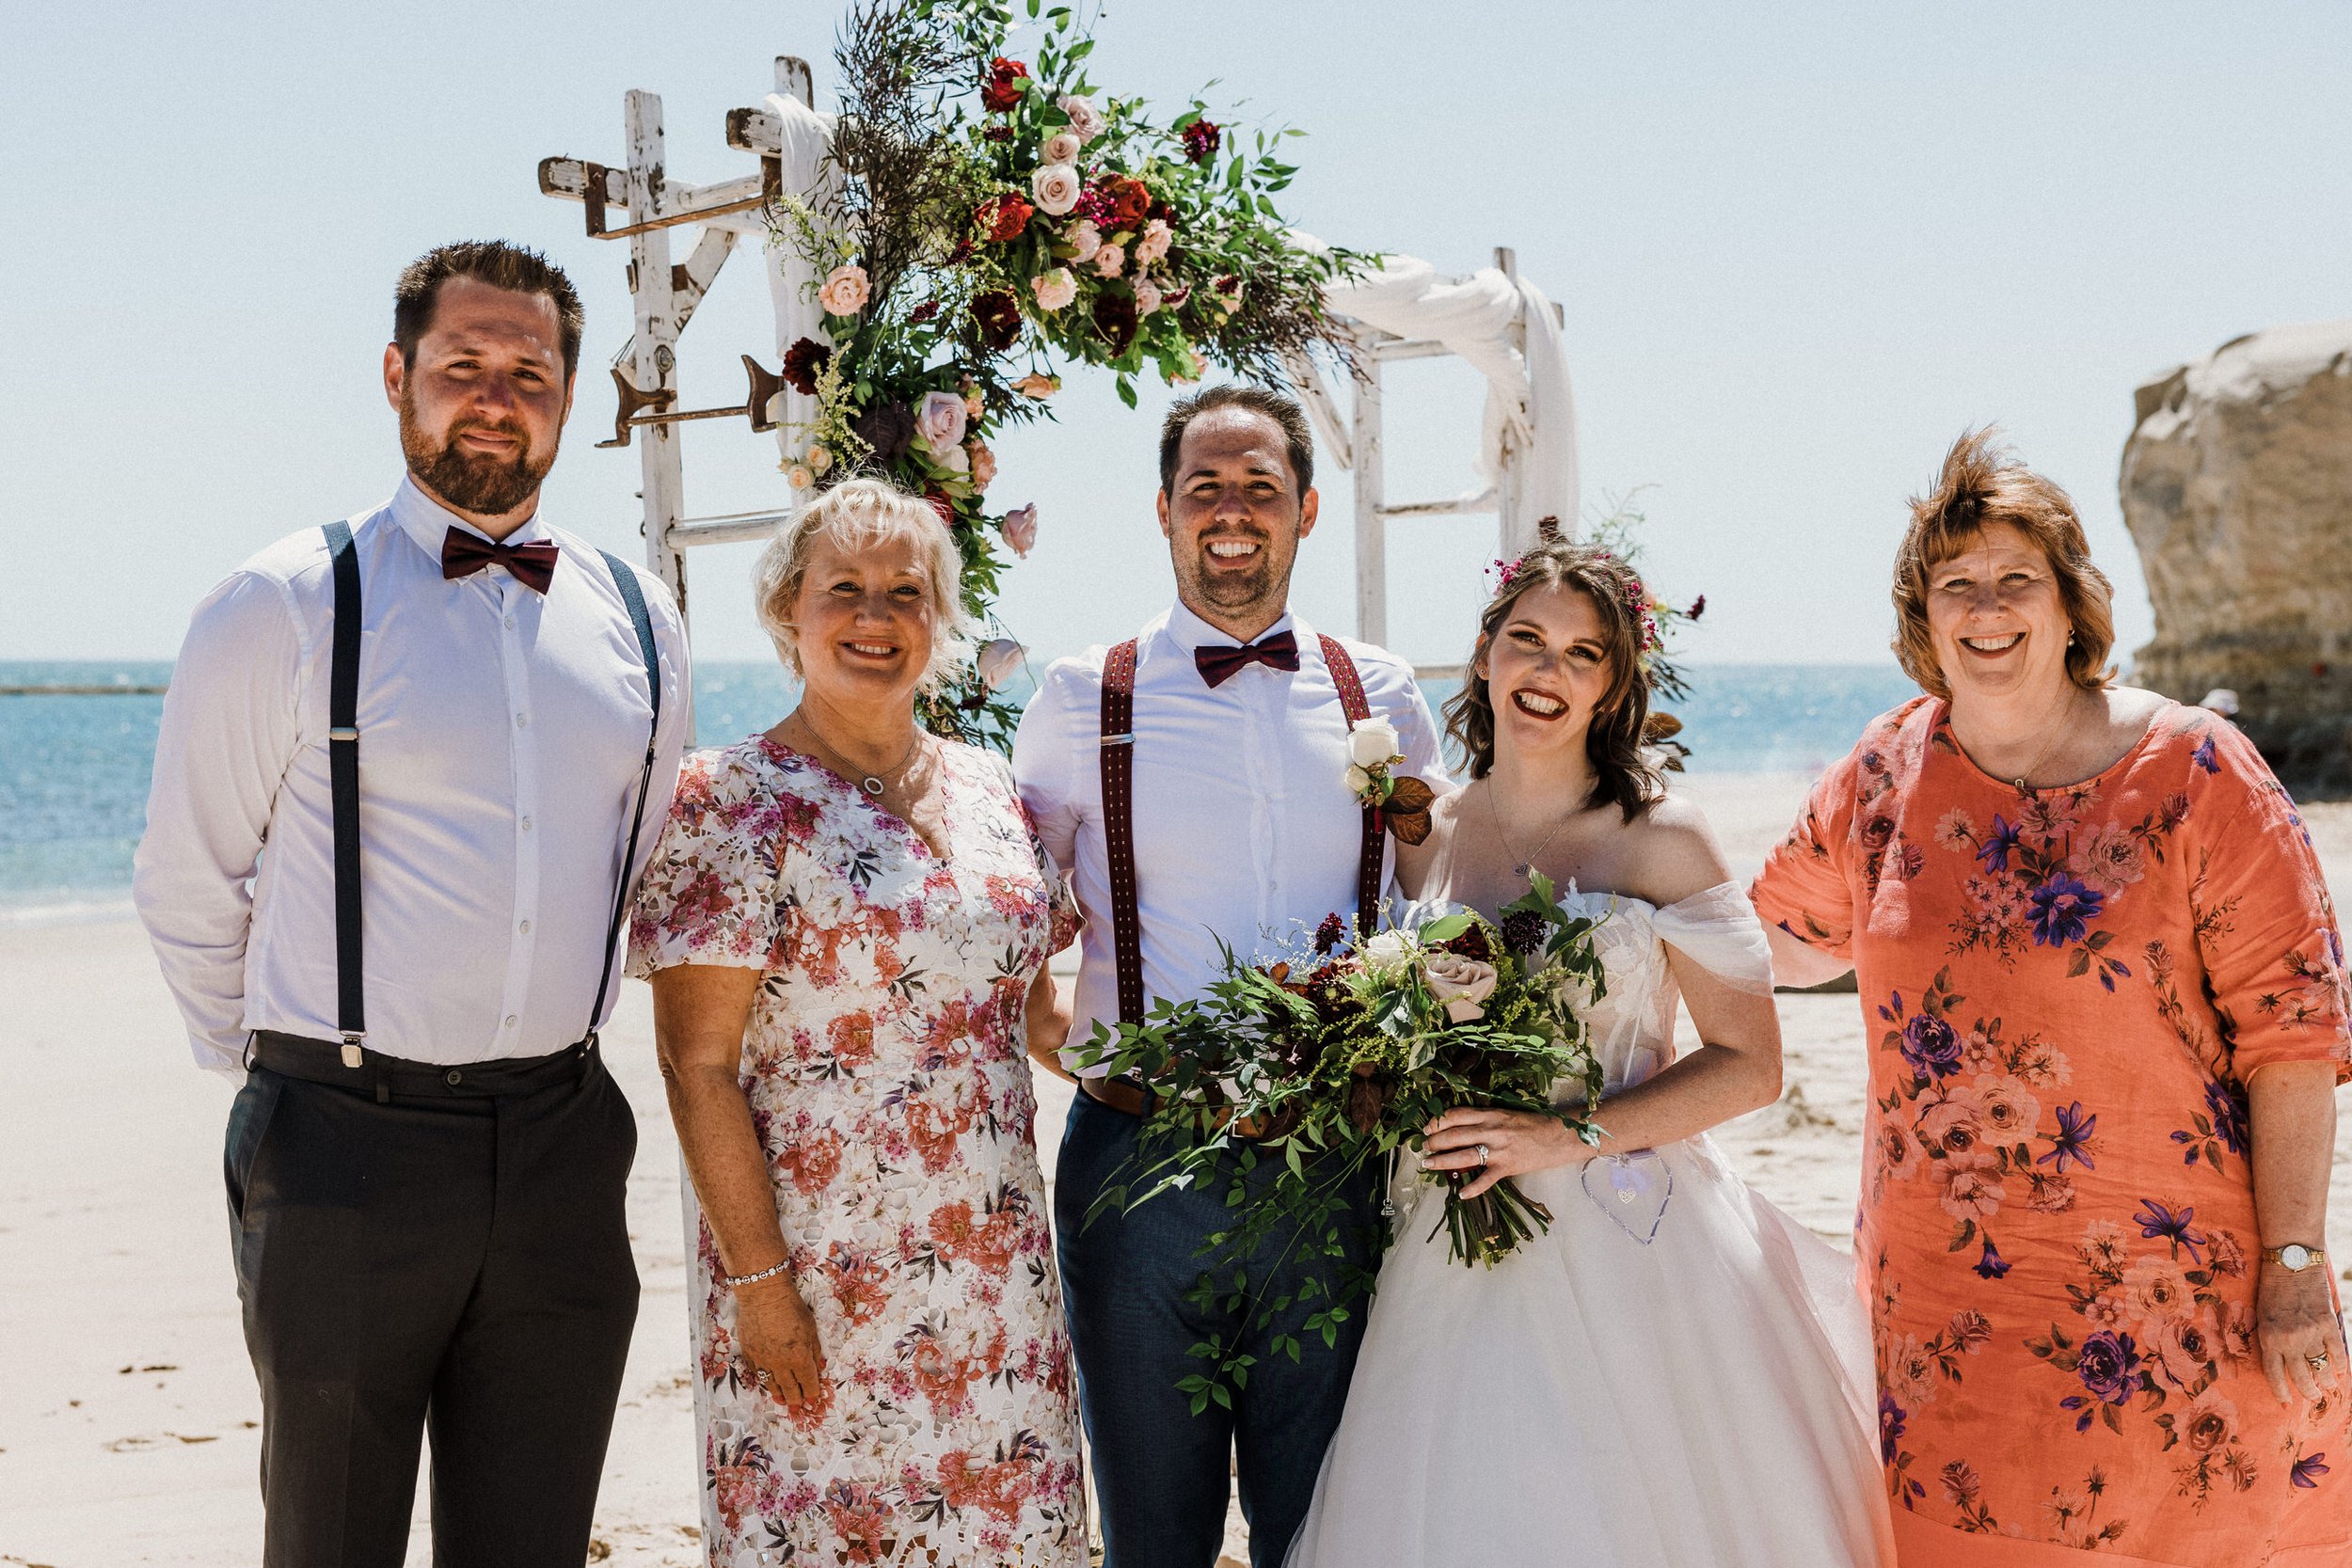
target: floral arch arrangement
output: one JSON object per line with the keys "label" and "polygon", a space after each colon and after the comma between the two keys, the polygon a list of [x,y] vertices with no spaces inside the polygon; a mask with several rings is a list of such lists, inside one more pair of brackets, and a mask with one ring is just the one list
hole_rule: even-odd
{"label": "floral arch arrangement", "polygon": [[[1025,1],[1045,34],[1028,60],[1010,55],[1011,0],[862,0],[846,18],[835,50],[840,107],[818,190],[784,197],[771,214],[775,243],[794,246],[821,278],[816,292],[827,343],[807,336],[788,346],[784,379],[816,402],[815,419],[789,433],[786,468],[796,490],[820,489],[851,473],[876,473],[930,499],[961,546],[965,609],[988,624],[1007,550],[1025,556],[1037,536],[1035,507],[992,510],[994,434],[1049,414],[1060,364],[1106,367],[1130,407],[1142,373],[1184,385],[1217,368],[1243,379],[1279,384],[1284,356],[1319,348],[1345,356],[1324,303],[1324,287],[1370,259],[1297,244],[1275,201],[1296,170],[1279,157],[1290,130],[1235,132],[1208,119],[1202,102],[1160,123],[1141,100],[1103,94],[1086,73],[1094,41],[1072,8]],[[1018,713],[994,693],[1022,657],[1018,645],[1000,638],[925,715],[938,733],[1005,747]]]}

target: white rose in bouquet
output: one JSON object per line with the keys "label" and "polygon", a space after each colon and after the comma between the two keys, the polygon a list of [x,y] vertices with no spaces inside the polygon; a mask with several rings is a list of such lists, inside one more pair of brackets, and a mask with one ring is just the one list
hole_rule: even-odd
{"label": "white rose in bouquet", "polygon": [[925,395],[916,413],[916,434],[934,459],[961,470],[949,454],[961,457],[961,445],[966,433],[969,416],[965,401],[960,394],[945,391],[931,391]]}
{"label": "white rose in bouquet", "polygon": [[1349,736],[1349,751],[1352,763],[1365,768],[1385,765],[1398,759],[1400,755],[1398,731],[1386,719],[1367,718],[1352,725]]}
{"label": "white rose in bouquet", "polygon": [[1067,214],[1074,206],[1084,187],[1075,167],[1067,163],[1056,162],[1041,166],[1032,176],[1032,190],[1039,209],[1050,215],[1058,217]]}
{"label": "white rose in bouquet", "polygon": [[981,646],[977,660],[977,673],[987,689],[993,691],[1001,689],[1020,667],[1025,657],[1025,648],[1010,638],[996,638]]}
{"label": "white rose in bouquet", "polygon": [[1106,127],[1106,120],[1099,108],[1090,98],[1077,95],[1064,95],[1057,100],[1057,106],[1070,118],[1070,131],[1080,139],[1082,145],[1093,141]]}
{"label": "white rose in bouquet", "polygon": [[1046,164],[1073,164],[1084,143],[1074,132],[1063,131],[1049,137],[1043,142],[1041,150],[1041,159]]}
{"label": "white rose in bouquet", "polygon": [[1405,934],[1392,929],[1379,932],[1365,942],[1359,953],[1367,971],[1375,974],[1401,971],[1410,962],[1414,955],[1414,945]]}
{"label": "white rose in bouquet", "polygon": [[1443,1006],[1450,1020],[1456,1023],[1473,1022],[1483,1016],[1485,1002],[1492,995],[1498,981],[1498,972],[1492,964],[1450,952],[1432,952],[1422,962],[1422,975],[1433,997]]}

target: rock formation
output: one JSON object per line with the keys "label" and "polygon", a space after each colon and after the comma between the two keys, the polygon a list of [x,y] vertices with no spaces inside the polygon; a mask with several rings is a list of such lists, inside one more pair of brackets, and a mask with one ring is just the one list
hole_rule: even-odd
{"label": "rock formation", "polygon": [[2236,719],[2297,796],[2352,794],[2352,320],[2266,330],[2241,338],[2137,389],[2137,426],[2124,450],[2120,481],[2123,516],[2141,556],[2155,617],[2155,638],[2136,654],[2134,681],[2192,704],[2215,688],[2234,689],[2241,707]]}

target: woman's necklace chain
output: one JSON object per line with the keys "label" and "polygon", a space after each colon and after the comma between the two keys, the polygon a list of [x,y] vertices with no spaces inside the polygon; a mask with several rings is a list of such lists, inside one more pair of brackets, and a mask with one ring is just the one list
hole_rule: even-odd
{"label": "woman's necklace chain", "polygon": [[[880,774],[864,773],[848,764],[846,757],[823,736],[803,710],[797,710],[794,716],[825,756],[844,776],[856,778],[858,787],[870,799],[879,800],[886,787]],[[902,783],[907,770],[922,746],[923,735],[919,727],[911,740],[907,751],[894,767],[887,771]]]}
{"label": "woman's necklace chain", "polygon": [[1516,876],[1528,876],[1535,861],[1565,824],[1577,813],[1574,808],[1558,817],[1534,851],[1525,857],[1519,857],[1503,830],[1499,809],[1495,802],[1496,788],[1490,777],[1486,782],[1486,796],[1489,816],[1497,841],[1514,860],[1513,871]]}
{"label": "woman's necklace chain", "polygon": [[[2029,767],[2012,781],[2020,794],[2033,794],[2033,787],[2029,782],[2041,769],[2058,745],[2068,736],[2070,726],[2065,716],[2062,712],[2051,736]],[[2061,708],[2071,709],[2074,704],[2074,694],[2076,689],[2070,683],[2061,700]]]}

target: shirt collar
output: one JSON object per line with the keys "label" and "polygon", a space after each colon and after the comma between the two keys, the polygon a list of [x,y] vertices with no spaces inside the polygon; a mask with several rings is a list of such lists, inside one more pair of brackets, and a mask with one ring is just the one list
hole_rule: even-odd
{"label": "shirt collar", "polygon": [[[456,515],[424,493],[412,477],[405,475],[389,507],[395,522],[433,561],[440,561],[447,531],[455,528],[485,539],[487,535],[478,527]],[[540,514],[535,513],[531,519],[507,536],[503,543],[513,545],[548,540],[549,532]]]}
{"label": "shirt collar", "polygon": [[[1183,652],[1190,654],[1206,645],[1234,645],[1237,640],[1229,633],[1206,622],[1180,602],[1168,610],[1166,629],[1170,640]],[[1287,609],[1280,618],[1259,635],[1258,641],[1281,631],[1292,631],[1305,641],[1302,627]]]}

